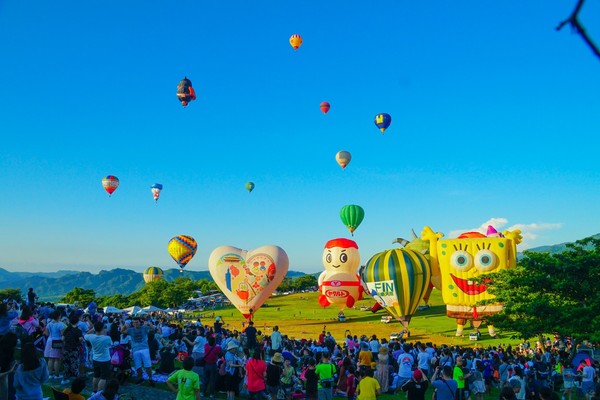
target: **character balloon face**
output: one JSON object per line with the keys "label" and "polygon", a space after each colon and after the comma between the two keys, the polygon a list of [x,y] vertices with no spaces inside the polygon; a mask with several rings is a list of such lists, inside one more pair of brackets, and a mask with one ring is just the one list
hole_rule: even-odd
{"label": "character balloon face", "polygon": [[327,243],[323,253],[322,261],[326,271],[334,273],[334,272],[355,274],[360,262],[360,257],[356,243],[351,240],[341,238],[331,240]]}

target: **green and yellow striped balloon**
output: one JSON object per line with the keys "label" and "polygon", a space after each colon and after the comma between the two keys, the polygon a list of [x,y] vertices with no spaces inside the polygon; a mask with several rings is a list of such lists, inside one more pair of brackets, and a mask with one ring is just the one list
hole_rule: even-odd
{"label": "green and yellow striped balloon", "polygon": [[381,252],[371,257],[365,266],[360,272],[360,276],[370,295],[384,308],[407,328],[412,316],[417,309],[430,284],[431,278],[431,269],[429,263],[423,254],[411,250],[401,249],[393,249]]}

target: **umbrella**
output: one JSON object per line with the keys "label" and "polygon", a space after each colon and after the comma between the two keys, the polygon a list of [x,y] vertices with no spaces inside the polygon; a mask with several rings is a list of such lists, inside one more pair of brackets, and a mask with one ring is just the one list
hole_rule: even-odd
{"label": "umbrella", "polygon": [[104,313],[120,313],[124,312],[124,311],[113,306],[106,306],[108,307],[104,307]]}
{"label": "umbrella", "polygon": [[152,306],[149,306],[142,308],[143,311],[148,312],[155,312],[160,311],[162,312],[163,310],[157,307],[150,305]]}

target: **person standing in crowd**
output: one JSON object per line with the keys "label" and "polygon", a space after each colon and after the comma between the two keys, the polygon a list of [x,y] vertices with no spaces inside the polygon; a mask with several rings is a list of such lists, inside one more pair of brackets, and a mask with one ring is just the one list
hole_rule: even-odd
{"label": "person standing in crowd", "polygon": [[456,400],[466,400],[465,393],[465,389],[466,379],[471,375],[469,374],[465,375],[463,371],[463,360],[462,356],[457,356],[453,370],[453,374],[452,376],[453,380],[457,382]]}
{"label": "person standing in crowd", "polygon": [[406,343],[403,348],[403,352],[399,355],[397,359],[398,367],[398,387],[400,387],[406,382],[411,380],[413,376],[412,368],[414,363],[414,358],[409,352],[410,348]]}
{"label": "person standing in crowd", "polygon": [[591,398],[595,390],[595,383],[594,385],[595,377],[595,370],[593,366],[588,365],[585,359],[583,359],[580,364],[583,367],[581,373],[581,389],[588,400]]}
{"label": "person standing in crowd", "polygon": [[275,353],[272,358],[266,369],[266,386],[267,394],[271,396],[271,398],[277,398],[278,391],[281,384],[281,378],[283,361],[283,357],[281,353]]}
{"label": "person standing in crowd", "polygon": [[227,345],[227,350],[224,357],[226,365],[225,368],[225,375],[224,380],[227,396],[227,400],[234,400],[236,392],[239,390],[240,377],[240,370],[243,366],[241,362],[235,354],[240,349],[234,340],[230,340]]}
{"label": "person standing in crowd", "polygon": [[128,333],[131,338],[132,351],[134,362],[134,368],[136,369],[138,378],[136,384],[144,383],[142,366],[146,371],[150,386],[154,386],[154,383],[152,379],[152,366],[148,341],[148,334],[154,328],[150,325],[146,325],[142,323],[139,317],[134,317],[132,321],[132,327],[128,327],[124,324],[123,331]]}
{"label": "person standing in crowd", "polygon": [[[171,391],[177,393],[177,397],[176,400],[201,400],[200,389],[200,378],[192,369],[194,366],[194,359],[191,357],[186,357],[183,361],[183,369],[178,370],[171,375],[167,380],[167,385]],[[173,386],[177,383],[177,387]]]}
{"label": "person standing in crowd", "polygon": [[34,315],[31,306],[24,306],[21,310],[21,314],[18,320],[19,325],[21,325],[24,330],[28,335],[32,335],[36,331],[39,326],[39,321]]}
{"label": "person standing in crowd", "polygon": [[[563,383],[564,392],[563,390],[563,400],[567,399],[572,400],[573,389],[575,385],[575,378],[576,374],[570,361],[566,361],[564,367],[562,371]],[[518,395],[517,396],[518,400],[523,400],[525,399],[520,399]]]}
{"label": "person standing in crowd", "polygon": [[407,400],[424,400],[425,394],[428,388],[428,384],[427,375],[420,369],[418,369],[413,372],[413,378],[409,381],[405,382],[399,389],[407,393]]}
{"label": "person standing in crowd", "polygon": [[429,376],[429,372],[430,364],[432,356],[426,349],[423,345],[418,346],[419,352],[417,356],[417,366],[420,371],[427,377]]}
{"label": "person standing in crowd", "polygon": [[[305,376],[306,381],[305,388],[306,390],[305,395],[307,400],[316,400],[318,397],[318,377],[315,372],[316,368],[316,362],[314,358],[310,358],[307,363],[306,371]],[[353,397],[347,396],[349,400],[353,400]]]}
{"label": "person standing in crowd", "polygon": [[329,353],[325,352],[322,355],[321,363],[316,366],[315,372],[319,379],[318,388],[318,400],[332,400],[333,396],[333,386],[335,371],[336,370],[334,365],[330,363]]}
{"label": "person standing in crowd", "polygon": [[111,376],[110,349],[112,342],[110,337],[105,334],[104,324],[101,322],[96,322],[94,325],[94,333],[84,335],[85,340],[91,343],[92,347],[93,379],[93,391],[96,392],[104,389]]}
{"label": "person standing in crowd", "polygon": [[60,311],[56,310],[50,313],[51,322],[49,322],[44,333],[47,337],[47,341],[45,346],[44,355],[48,360],[48,367],[50,375],[50,379],[57,378],[61,378],[60,374],[61,368],[61,363],[63,346],[62,335],[65,325],[60,320]]}
{"label": "person standing in crowd", "polygon": [[14,333],[10,331],[11,324],[14,319],[18,317],[18,313],[12,310],[12,304],[9,309],[9,304],[0,301],[0,400],[4,400],[8,399],[8,395],[12,390],[12,376],[14,372],[15,362],[14,356],[18,338]]}
{"label": "person standing in crowd", "polygon": [[247,327],[244,332],[246,336],[247,342],[247,347],[249,350],[253,350],[257,345],[257,331],[252,320],[250,320]]}
{"label": "person standing in crowd", "polygon": [[69,317],[69,325],[63,332],[63,339],[64,343],[63,356],[62,360],[65,372],[64,373],[64,380],[60,383],[63,385],[71,384],[71,379],[77,378],[79,376],[80,366],[80,351],[83,341],[83,335],[78,326],[79,318],[74,312]]}
{"label": "person standing in crowd", "polygon": [[213,336],[209,336],[205,345],[204,352],[205,356],[204,357],[205,362],[204,369],[204,397],[210,397],[210,399],[214,399],[216,392],[215,388],[217,377],[217,367],[216,365],[222,351],[221,347],[217,344],[215,339]]}
{"label": "person standing in crowd", "polygon": [[32,310],[35,306],[35,305],[37,297],[38,297],[33,288],[29,288],[27,295],[27,304]]}
{"label": "person standing in crowd", "polygon": [[265,362],[261,358],[261,352],[255,349],[251,358],[247,361],[246,366],[247,386],[249,393],[249,400],[263,400],[263,394],[266,388],[265,382],[267,373],[267,367]]}
{"label": "person standing in crowd", "polygon": [[271,335],[271,345],[270,354],[268,355],[273,356],[276,352],[281,352],[282,348],[282,336],[277,325],[273,326],[273,331]]}
{"label": "person standing in crowd", "polygon": [[38,357],[37,351],[32,341],[26,341],[21,348],[21,363],[17,368],[14,375],[14,386],[16,398],[20,400],[43,400],[42,385],[49,380],[49,373],[46,361],[42,358]]}
{"label": "person standing in crowd", "polygon": [[220,316],[217,316],[213,325],[213,330],[217,344],[220,344],[223,332],[222,329],[224,322]]}
{"label": "person standing in crowd", "polygon": [[361,379],[358,384],[356,392],[357,394],[357,400],[375,400],[381,389],[379,383],[373,376],[374,374],[372,369],[367,369],[364,376]]}
{"label": "person standing in crowd", "polygon": [[389,360],[389,351],[388,347],[381,346],[379,349],[379,353],[377,359],[377,366],[375,376],[380,385],[380,391],[383,393],[387,393],[389,386],[390,367]]}
{"label": "person standing in crowd", "polygon": [[[436,395],[436,400],[455,400],[456,396],[457,386],[457,382],[452,379],[453,372],[452,367],[447,365],[442,368],[438,367],[437,366],[431,380],[432,386],[434,387]],[[437,380],[441,370],[441,380]]]}

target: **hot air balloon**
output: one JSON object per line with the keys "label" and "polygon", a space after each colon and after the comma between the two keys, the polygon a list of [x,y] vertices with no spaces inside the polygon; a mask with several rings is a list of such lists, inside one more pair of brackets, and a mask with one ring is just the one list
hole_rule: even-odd
{"label": "hot air balloon", "polygon": [[337,153],[335,158],[336,158],[337,163],[344,169],[350,162],[352,157],[351,156],[350,152],[342,150]]}
{"label": "hot air balloon", "polygon": [[288,271],[289,261],[286,252],[280,247],[273,245],[268,245],[252,250],[244,250],[230,246],[220,246],[213,250],[209,258],[209,271],[214,281],[231,302],[247,319],[251,319],[255,311],[259,309],[266,300],[280,284]]}
{"label": "hot air balloon", "polygon": [[366,284],[369,294],[407,329],[413,314],[418,308],[419,304],[430,285],[431,273],[429,263],[423,254],[415,251],[403,249],[394,249],[381,252],[370,258],[360,273],[361,280]]}
{"label": "hot air balloon", "polygon": [[322,102],[320,105],[321,112],[322,111],[325,115],[330,109],[330,104],[327,102]]}
{"label": "hot air balloon", "polygon": [[341,208],[340,215],[342,221],[351,233],[353,236],[353,232],[358,228],[364,218],[364,212],[363,208],[357,205],[347,205]]}
{"label": "hot air balloon", "polygon": [[102,184],[105,190],[109,195],[109,198],[115,190],[116,190],[119,185],[119,180],[116,176],[110,175],[109,175],[102,179]]}
{"label": "hot air balloon", "polygon": [[157,267],[152,266],[148,268],[143,272],[143,278],[146,284],[153,281],[160,280],[164,279],[164,273],[162,269]]}
{"label": "hot air balloon", "polygon": [[151,191],[156,202],[158,201],[160,194],[161,190],[163,189],[163,185],[159,183],[156,183],[151,186]]}
{"label": "hot air balloon", "polygon": [[386,129],[391,125],[392,119],[390,115],[386,113],[380,113],[382,114],[377,114],[374,121],[376,126],[379,128],[382,133],[384,133]]}
{"label": "hot air balloon", "polygon": [[180,272],[183,272],[183,268],[188,264],[195,254],[197,250],[197,243],[195,239],[190,236],[183,235],[179,235],[171,239],[168,244],[168,251],[171,256],[180,267]]}
{"label": "hot air balloon", "polygon": [[336,238],[328,241],[325,246],[322,259],[325,270],[318,278],[319,292],[321,293],[318,299],[319,304],[324,307],[331,305],[336,305],[341,311],[346,307],[353,307],[356,301],[361,299],[362,291],[361,282],[358,276],[357,271],[360,261],[360,256],[358,250],[358,245],[353,240],[342,238]]}
{"label": "hot air balloon", "polygon": [[192,86],[192,82],[185,76],[179,83],[177,87],[177,96],[183,107],[186,107],[190,101],[192,101],[196,99],[195,91]]}
{"label": "hot air balloon", "polygon": [[256,185],[252,182],[247,182],[245,185],[247,191],[250,193],[252,192],[255,186]]}
{"label": "hot air balloon", "polygon": [[289,41],[291,46],[296,50],[301,46],[303,41],[301,36],[297,34],[293,34],[290,38]]}

